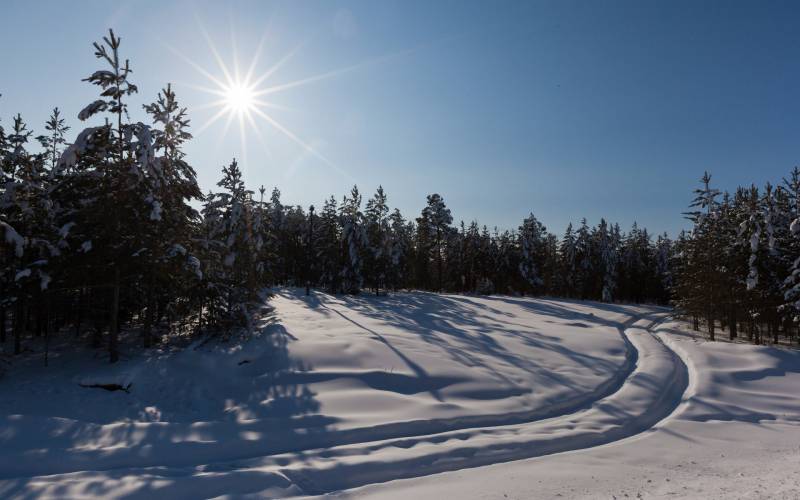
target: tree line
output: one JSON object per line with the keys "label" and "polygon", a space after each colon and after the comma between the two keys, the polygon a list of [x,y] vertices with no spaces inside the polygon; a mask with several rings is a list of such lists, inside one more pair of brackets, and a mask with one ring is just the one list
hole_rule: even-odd
{"label": "tree line", "polygon": [[278,285],[316,287],[332,293],[385,293],[390,290],[417,289],[444,292],[548,295],[590,300],[668,303],[672,297],[683,312],[714,327],[715,319],[729,325],[746,324],[756,341],[764,324],[770,332],[787,331],[800,293],[800,261],[792,259],[800,250],[787,221],[795,220],[799,178],[795,171],[790,186],[758,191],[741,190],[732,198],[707,187],[698,191],[697,210],[689,215],[696,226],[673,243],[665,234],[655,237],[635,224],[626,232],[604,220],[590,228],[585,219],[556,236],[531,213],[515,230],[492,230],[475,222],[455,224],[441,194],[430,194],[418,216],[409,220],[391,206],[381,186],[365,203],[357,186],[340,200],[332,196],[317,209],[283,203],[278,189],[247,189],[236,159],[224,167],[216,190],[202,193],[182,147],[191,138],[188,115],[169,84],[144,108],[150,123],[131,122],[128,110],[137,91],[129,62],[120,56],[120,39],[112,31],[93,47],[102,67],[83,80],[97,87],[99,97],[79,112],[78,119],[92,124],[73,135],[57,107],[37,137],[18,114],[7,130],[0,127],[0,342],[20,354],[26,338],[69,333],[108,349],[111,362],[118,360],[120,330],[139,331],[145,347],[168,335],[192,335],[202,331],[226,332],[251,322],[269,287]]}
{"label": "tree line", "polygon": [[692,230],[681,233],[675,243],[672,269],[674,284],[672,291],[675,307],[691,319],[695,329],[705,326],[711,339],[715,340],[717,328],[723,329],[731,340],[741,336],[754,343],[792,341],[796,339],[800,305],[800,169],[796,168],[778,185],[767,184],[761,189],[755,186],[737,188],[732,195],[712,187],[710,174],[704,174],[687,217],[693,224]]}

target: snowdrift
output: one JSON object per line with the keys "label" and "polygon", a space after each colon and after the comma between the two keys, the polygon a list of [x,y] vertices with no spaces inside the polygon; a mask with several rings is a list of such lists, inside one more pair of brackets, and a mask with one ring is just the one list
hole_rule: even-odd
{"label": "snowdrift", "polygon": [[[114,366],[86,360],[85,353],[58,356],[48,371],[20,362],[0,384],[0,496],[139,497],[287,496],[329,493],[359,487],[358,494],[386,493],[395,480],[625,442],[669,425],[679,418],[702,422],[730,419],[758,422],[764,419],[791,421],[799,413],[795,396],[759,398],[759,404],[736,404],[767,376],[791,380],[773,390],[789,392],[799,369],[797,357],[779,350],[749,346],[715,345],[707,350],[690,349],[677,323],[664,323],[669,312],[656,307],[611,305],[560,300],[405,293],[382,297],[337,297],[316,293],[309,298],[294,290],[282,290],[271,300],[275,313],[253,339],[241,345],[212,345],[128,360]],[[111,383],[130,387],[128,393],[81,386]]]}

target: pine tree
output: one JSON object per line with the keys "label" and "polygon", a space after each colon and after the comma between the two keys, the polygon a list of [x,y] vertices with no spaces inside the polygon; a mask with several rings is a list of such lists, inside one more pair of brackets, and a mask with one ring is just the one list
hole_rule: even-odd
{"label": "pine tree", "polygon": [[575,256],[577,265],[576,274],[577,279],[576,285],[578,289],[579,296],[583,299],[587,299],[593,296],[594,267],[593,263],[594,257],[594,251],[593,244],[588,225],[585,218],[581,220],[581,225],[578,230],[575,242]]}
{"label": "pine tree", "polygon": [[787,192],[787,212],[786,216],[789,223],[785,246],[785,260],[789,263],[787,275],[782,283],[783,299],[782,309],[791,323],[796,324],[800,322],[800,168],[795,167],[791,173],[789,179],[784,179],[784,185]]}
{"label": "pine tree", "polygon": [[321,271],[320,276],[320,282],[331,294],[341,291],[340,271],[342,267],[341,248],[341,229],[338,211],[338,205],[335,197],[331,196],[324,204],[319,217],[319,226],[317,231],[318,239],[316,245],[318,266]]}
{"label": "pine tree", "polygon": [[203,301],[202,296],[194,296],[197,282],[202,279],[202,266],[193,246],[200,216],[190,203],[201,198],[201,194],[194,169],[186,162],[182,147],[191,137],[186,109],[179,106],[175,94],[169,85],[158,94],[156,101],[143,107],[153,120],[152,136],[154,153],[147,172],[149,178],[148,203],[152,207],[146,231],[143,235],[146,251],[139,252],[138,256],[145,264],[145,276],[144,280],[146,312],[145,316],[144,339],[145,347],[152,343],[151,332],[153,324],[158,322],[156,307],[157,301],[172,304],[173,309],[179,307],[174,298],[192,296],[184,305],[190,308],[198,301]]}
{"label": "pine tree", "polygon": [[561,273],[562,278],[561,287],[561,294],[568,297],[574,297],[578,283],[577,268],[577,253],[575,235],[572,224],[570,221],[561,242],[560,248],[561,264]]}
{"label": "pine tree", "polygon": [[381,287],[386,284],[391,255],[391,246],[389,222],[387,218],[389,211],[386,194],[380,185],[375,195],[367,202],[364,214],[365,218],[367,249],[365,263],[365,274],[370,277],[370,282],[374,291],[378,295]]}
{"label": "pine tree", "polygon": [[427,205],[422,211],[421,217],[418,220],[418,231],[425,233],[425,238],[430,244],[429,250],[436,264],[437,280],[437,290],[442,290],[443,284],[443,270],[444,246],[445,238],[452,222],[452,216],[450,211],[446,206],[442,197],[435,193],[427,196]]}
{"label": "pine tree", "polygon": [[413,246],[413,241],[412,237],[414,230],[413,226],[404,219],[399,209],[395,209],[389,216],[390,232],[390,244],[389,265],[387,286],[391,286],[395,290],[407,284],[409,269],[409,255]]}
{"label": "pine tree", "polygon": [[345,293],[358,294],[363,285],[362,262],[366,244],[366,236],[364,230],[363,215],[360,209],[362,200],[358,188],[354,185],[349,197],[345,196],[340,207],[340,222],[342,229],[342,242],[343,266],[341,272],[342,288]]}
{"label": "pine tree", "polygon": [[689,265],[684,271],[683,278],[689,281],[683,289],[689,292],[681,303],[687,313],[696,316],[704,316],[707,320],[710,339],[715,340],[715,312],[720,294],[718,267],[716,260],[720,250],[720,244],[717,229],[719,203],[717,199],[721,192],[710,186],[711,176],[706,172],[701,180],[703,187],[695,190],[695,198],[690,206],[697,209],[685,215],[694,225],[691,242],[687,250],[690,254]]}
{"label": "pine tree", "polygon": [[222,261],[226,286],[227,320],[237,323],[249,323],[251,319],[249,306],[256,298],[257,287],[254,265],[256,254],[252,238],[251,215],[252,206],[251,191],[247,190],[242,179],[242,174],[237,162],[234,158],[231,163],[222,169],[223,176],[217,185],[223,188],[223,192],[217,194],[222,208],[221,225],[221,240],[226,244]]}
{"label": "pine tree", "polygon": [[542,270],[545,262],[545,249],[546,229],[531,212],[528,217],[523,222],[519,229],[519,244],[521,253],[519,267],[519,271],[523,279],[534,293],[541,293],[544,283]]}
{"label": "pine tree", "polygon": [[[109,29],[109,35],[94,44],[96,58],[104,62],[107,68],[96,71],[84,80],[101,88],[100,98],[85,107],[78,116],[83,122],[104,111],[110,115],[103,126],[83,130],[76,142],[61,155],[66,157],[65,168],[73,167],[79,156],[86,162],[83,170],[95,173],[93,190],[95,203],[76,208],[82,234],[93,234],[93,240],[84,241],[80,248],[94,252],[94,262],[107,263],[100,276],[110,276],[111,299],[109,325],[109,355],[112,363],[118,360],[118,336],[120,324],[120,299],[123,275],[138,274],[142,271],[129,257],[137,251],[142,238],[141,232],[146,230],[142,223],[159,209],[159,201],[154,198],[152,190],[153,144],[149,127],[139,123],[133,124],[127,123],[128,109],[126,98],[139,91],[129,80],[131,72],[128,60],[123,61],[118,54],[121,40]],[[94,223],[100,227],[99,231],[89,229]],[[86,155],[86,149],[91,149],[94,154]]]}
{"label": "pine tree", "polygon": [[669,292],[673,286],[673,278],[671,270],[673,255],[673,243],[666,232],[657,237],[655,245],[655,270],[658,287],[655,298],[658,303],[667,303],[669,300]]}
{"label": "pine tree", "polygon": [[595,232],[595,237],[599,260],[599,266],[602,286],[601,293],[601,300],[605,302],[613,302],[617,286],[617,275],[618,269],[620,238],[619,227],[616,226],[609,231],[605,218],[601,220]]}

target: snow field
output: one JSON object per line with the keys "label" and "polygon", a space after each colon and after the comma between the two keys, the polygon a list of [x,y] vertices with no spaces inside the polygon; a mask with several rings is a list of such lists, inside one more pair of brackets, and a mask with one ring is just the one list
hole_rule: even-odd
{"label": "snow field", "polygon": [[[318,293],[309,299],[292,290],[283,290],[271,301],[276,310],[262,334],[241,345],[209,347],[128,360],[114,367],[98,364],[88,368],[65,356],[54,377],[20,364],[0,384],[0,390],[12,397],[1,403],[0,444],[0,496],[16,498],[51,497],[89,498],[99,496],[134,498],[167,497],[279,497],[344,493],[348,497],[440,498],[443,493],[469,498],[496,497],[503,487],[525,499],[558,495],[592,497],[588,470],[607,480],[605,495],[635,490],[668,493],[671,489],[631,483],[645,463],[651,476],[662,470],[679,471],[682,448],[706,435],[718,436],[695,455],[725,448],[726,433],[719,423],[754,425],[753,433],[764,432],[766,421],[789,428],[789,441],[796,439],[800,413],[796,392],[800,363],[796,352],[772,348],[704,342],[692,337],[661,308],[504,297],[470,297],[413,293],[381,297],[334,297]],[[77,387],[77,381],[97,383],[132,383],[130,394]],[[587,464],[572,480],[562,471],[571,461]],[[49,400],[36,400],[24,394],[48,387]],[[541,478],[544,471],[560,479],[541,485]],[[656,443],[645,451],[636,446],[643,441]],[[739,447],[746,445],[746,436],[735,436]],[[21,377],[16,393],[12,377]]]}

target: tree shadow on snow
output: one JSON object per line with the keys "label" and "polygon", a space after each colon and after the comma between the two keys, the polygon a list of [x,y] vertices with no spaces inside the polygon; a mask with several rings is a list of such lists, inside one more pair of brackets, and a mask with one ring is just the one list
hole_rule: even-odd
{"label": "tree shadow on snow", "polygon": [[[545,299],[522,299],[494,296],[477,298],[421,292],[400,293],[382,297],[360,296],[332,296],[317,292],[310,297],[300,296],[291,292],[283,292],[286,298],[305,301],[319,311],[337,315],[352,323],[386,345],[402,359],[409,369],[423,380],[430,375],[421,367],[414,363],[393,344],[391,335],[378,332],[361,324],[336,307],[343,306],[369,318],[416,334],[424,341],[437,347],[455,361],[465,366],[482,369],[507,385],[517,385],[495,368],[499,363],[542,376],[557,384],[574,389],[581,389],[571,378],[549,370],[543,370],[535,360],[521,355],[508,348],[505,341],[512,340],[534,348],[544,349],[564,357],[596,374],[613,373],[620,368],[612,361],[566,347],[558,336],[544,334],[529,324],[523,324],[514,312],[499,308],[503,305],[513,305],[552,319],[567,327],[584,329],[590,335],[592,324],[614,328],[621,332],[635,322],[643,312],[618,305],[590,303],[592,307],[626,315],[629,319],[623,322],[616,322],[573,309],[569,305],[587,305],[577,301],[552,301]],[[439,401],[442,395],[432,394]],[[658,311],[651,311],[646,318]]]}

